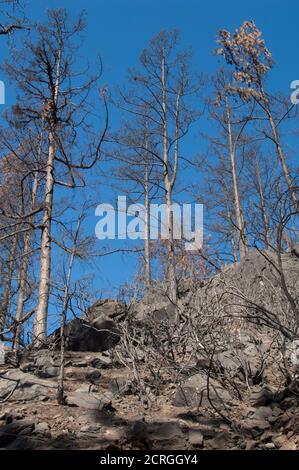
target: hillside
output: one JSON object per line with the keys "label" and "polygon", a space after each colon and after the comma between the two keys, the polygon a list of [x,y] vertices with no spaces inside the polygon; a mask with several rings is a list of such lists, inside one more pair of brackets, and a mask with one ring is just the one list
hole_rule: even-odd
{"label": "hillside", "polygon": [[[170,302],[166,295],[156,289],[140,301],[127,305],[114,300],[100,301],[89,309],[84,320],[75,320],[68,325],[68,339],[65,359],[64,406],[56,404],[57,380],[60,361],[59,342],[54,333],[49,339],[50,349],[28,350],[17,361],[10,352],[6,354],[6,363],[0,366],[0,447],[8,449],[231,449],[299,449],[299,414],[296,323],[292,309],[285,297],[291,295],[298,305],[299,281],[298,257],[290,254],[284,255],[282,262],[287,291],[281,287],[281,274],[277,269],[276,260],[268,253],[251,252],[243,262],[225,267],[221,272],[182,295],[176,305]],[[95,335],[82,333],[85,329],[93,330]]]}

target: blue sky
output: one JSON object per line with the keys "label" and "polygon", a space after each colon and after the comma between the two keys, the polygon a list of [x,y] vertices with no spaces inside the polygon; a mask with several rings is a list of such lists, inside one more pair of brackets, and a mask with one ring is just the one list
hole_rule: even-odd
{"label": "blue sky", "polygon": [[[287,94],[292,80],[299,79],[298,54],[298,35],[299,1],[287,0],[252,0],[245,2],[228,0],[224,1],[175,0],[34,0],[28,0],[27,16],[36,20],[44,20],[46,8],[66,7],[73,15],[83,10],[87,12],[87,23],[86,40],[81,53],[82,59],[87,58],[92,63],[94,58],[100,53],[104,66],[103,81],[111,87],[121,83],[125,80],[128,67],[136,65],[141,51],[147,44],[150,38],[161,30],[177,28],[182,32],[182,44],[192,45],[194,57],[194,69],[209,75],[218,67],[218,60],[213,54],[217,30],[223,28],[231,30],[239,26],[245,20],[253,19],[262,31],[268,47],[271,51],[276,62],[276,66],[271,73],[271,86],[273,90],[281,91]],[[110,257],[101,258],[91,266],[79,268],[83,270],[95,269],[96,287],[108,290],[130,280],[134,273],[135,263],[133,257],[122,255],[114,255]],[[186,148],[194,155],[201,151],[201,141],[195,137],[199,129],[194,129]],[[94,221],[93,218],[86,228],[88,235],[94,234]],[[7,89],[8,105],[14,100],[14,90]],[[104,200],[106,191],[103,186],[102,194]],[[101,241],[96,246],[101,250]]]}

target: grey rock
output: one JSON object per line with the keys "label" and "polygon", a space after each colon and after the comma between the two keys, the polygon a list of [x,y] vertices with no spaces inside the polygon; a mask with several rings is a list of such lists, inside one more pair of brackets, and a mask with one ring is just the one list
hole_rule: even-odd
{"label": "grey rock", "polygon": [[287,444],[288,440],[287,436],[285,435],[278,435],[280,436],[276,436],[273,438],[273,442],[277,448],[281,448],[284,444]]}
{"label": "grey rock", "polygon": [[273,415],[273,411],[270,407],[262,406],[261,406],[256,409],[251,417],[253,419],[264,419],[268,420]]}
{"label": "grey rock", "polygon": [[267,386],[261,388],[259,387],[254,388],[251,390],[250,401],[251,402],[253,406],[266,406],[272,403],[274,399],[275,393]]}
{"label": "grey rock", "polygon": [[264,444],[264,448],[268,450],[276,449],[275,448],[275,444],[271,442],[267,442],[269,443]]}
{"label": "grey rock", "polygon": [[49,430],[50,429],[49,425],[45,422],[40,422],[35,425],[35,432],[42,434],[47,433]]}
{"label": "grey rock", "polygon": [[41,368],[46,367],[50,367],[54,365],[54,361],[49,351],[47,350],[39,350],[35,355],[34,361],[35,365],[36,366]]}
{"label": "grey rock", "polygon": [[[115,322],[112,320],[101,319],[96,319],[89,322],[83,319],[76,318],[67,324],[65,328],[66,342],[66,351],[88,351],[99,352],[108,350],[115,346],[120,341],[120,333]],[[58,329],[53,333],[49,339],[49,341],[54,342],[57,348],[59,348],[59,340],[60,330]]]}
{"label": "grey rock", "polygon": [[92,392],[78,390],[74,392],[67,395],[66,399],[66,403],[71,406],[76,406],[85,409],[100,410],[104,408],[111,403],[113,396],[110,392],[104,392],[100,394]]}
{"label": "grey rock", "polygon": [[206,445],[211,449],[216,450],[221,450],[229,448],[233,446],[233,443],[231,435],[227,432],[219,432],[213,439],[206,441]]}
{"label": "grey rock", "polygon": [[56,388],[56,384],[50,384],[46,381],[38,378],[31,374],[22,372],[21,370],[9,370],[0,380],[0,398],[5,398],[9,394],[13,392],[13,399],[16,400],[28,401],[36,399],[43,400],[50,396],[54,392]]}
{"label": "grey rock", "polygon": [[22,362],[19,367],[22,372],[29,372],[34,371],[36,367],[34,363],[35,362],[27,361],[22,361]]}
{"label": "grey rock", "polygon": [[90,307],[88,308],[87,313],[87,318],[90,323],[96,320],[109,320],[107,319],[113,320],[117,318],[121,318],[125,316],[127,311],[126,303],[113,299],[101,299],[96,302]]}
{"label": "grey rock", "polygon": [[168,320],[173,321],[175,314],[175,309],[174,305],[170,302],[169,298],[164,292],[160,290],[153,289],[149,291],[141,301],[133,303],[130,307],[130,315],[134,317],[137,321],[151,321],[153,320],[160,321],[158,322]]}
{"label": "grey rock", "polygon": [[280,450],[296,450],[298,449],[296,443],[293,441],[290,440],[286,441],[281,445]]}
{"label": "grey rock", "polygon": [[130,389],[130,383],[126,378],[120,377],[115,377],[113,378],[112,378],[109,384],[109,390],[115,395],[123,395],[127,393]]}
{"label": "grey rock", "polygon": [[[210,407],[211,405],[208,398],[207,385],[207,375],[199,373],[190,377],[182,384],[178,388],[174,397],[173,404],[176,406],[199,407],[199,406],[206,407]],[[229,406],[233,400],[231,395],[227,390],[222,387],[222,385],[210,377],[209,384],[209,397],[213,404],[224,408]]]}
{"label": "grey rock", "polygon": [[135,440],[139,440],[141,441],[146,439],[147,435],[147,426],[145,422],[141,419],[136,419],[131,426],[129,430],[130,436]]}
{"label": "grey rock", "polygon": [[88,362],[85,360],[77,360],[73,361],[74,360],[70,361],[70,363],[73,367],[80,368],[84,368],[88,366]]}
{"label": "grey rock", "polygon": [[240,368],[240,363],[231,351],[223,351],[225,352],[218,353],[215,358],[216,359],[220,362],[221,366],[227,371],[233,373],[234,376],[237,373]]}
{"label": "grey rock", "polygon": [[246,443],[245,450],[252,450],[256,449],[256,448],[258,444],[258,442],[254,440],[250,439],[252,440],[247,440]]}
{"label": "grey rock", "polygon": [[204,438],[203,434],[198,430],[193,429],[189,429],[189,431],[188,435],[189,441],[192,445],[202,447]]}
{"label": "grey rock", "polygon": [[43,379],[57,377],[59,374],[59,369],[58,367],[50,366],[48,367],[44,367],[40,369],[35,370],[35,375],[41,378],[45,378]]}
{"label": "grey rock", "polygon": [[111,366],[112,365],[112,361],[111,358],[102,354],[92,360],[90,364],[93,368],[101,369],[102,368],[107,368]]}
{"label": "grey rock", "polygon": [[101,425],[95,424],[89,424],[80,427],[80,432],[85,433],[93,433],[97,432],[101,429]]}
{"label": "grey rock", "polygon": [[94,382],[98,382],[101,377],[102,374],[97,370],[89,372],[85,375],[85,379],[93,383]]}
{"label": "grey rock", "polygon": [[270,424],[264,419],[262,418],[258,419],[256,418],[254,419],[248,418],[244,420],[242,424],[245,431],[255,438],[256,437],[261,436],[264,432],[270,428]]}
{"label": "grey rock", "polygon": [[9,445],[16,440],[18,436],[26,436],[31,435],[34,430],[34,423],[28,420],[18,420],[4,426],[0,428],[0,447],[4,447]]}
{"label": "grey rock", "polygon": [[181,438],[183,435],[181,428],[177,422],[162,422],[157,424],[149,424],[147,427],[147,436],[148,440],[153,441],[164,441],[173,440],[177,438]]}

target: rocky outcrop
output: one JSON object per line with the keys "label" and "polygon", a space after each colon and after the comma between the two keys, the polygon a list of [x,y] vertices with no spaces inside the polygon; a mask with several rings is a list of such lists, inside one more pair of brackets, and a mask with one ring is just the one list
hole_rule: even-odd
{"label": "rocky outcrop", "polygon": [[208,378],[204,373],[199,373],[190,377],[183,383],[179,385],[176,392],[172,403],[176,406],[180,406],[194,408],[198,408],[200,407],[207,408],[213,405],[222,409],[228,408],[233,403],[233,399],[230,393],[218,382],[212,378]]}
{"label": "rocky outcrop", "polygon": [[[22,357],[19,370],[11,364],[0,364],[0,446],[11,449],[16,448],[177,449],[299,449],[298,388],[298,340],[288,340],[262,322],[256,321],[257,310],[248,307],[247,299],[266,305],[276,314],[282,316],[286,326],[292,327],[286,302],[282,303],[279,274],[268,259],[256,252],[252,252],[241,262],[227,267],[220,273],[188,292],[187,286],[177,305],[173,304],[162,290],[152,290],[140,301],[132,302],[128,311],[125,304],[112,299],[100,300],[89,308],[84,318],[71,320],[66,326],[65,381],[65,406],[58,407],[56,397],[59,362],[59,330],[51,338],[53,348],[30,352]],[[288,254],[282,256],[288,287],[292,293],[298,292],[298,259]],[[249,322],[246,316],[249,312],[251,316]]]}
{"label": "rocky outcrop", "polygon": [[[108,350],[114,347],[120,341],[120,331],[118,327],[117,322],[126,315],[126,304],[113,300],[109,299],[98,301],[87,310],[86,317],[82,318],[75,318],[65,325],[66,351],[85,351],[100,352]],[[59,348],[60,340],[60,329],[56,329],[50,338],[50,341],[55,344],[55,348]]]}
{"label": "rocky outcrop", "polygon": [[127,307],[125,303],[114,299],[100,299],[94,303],[91,307],[89,307],[86,313],[86,318],[90,323],[98,321],[111,320],[116,320],[120,321],[126,316],[127,312]]}
{"label": "rocky outcrop", "polygon": [[131,304],[129,311],[129,315],[137,321],[142,322],[150,322],[154,321],[158,322],[165,321],[174,322],[177,310],[177,306],[172,303],[169,298],[162,290],[156,289],[151,289],[144,297],[141,301],[136,301]]}
{"label": "rocky outcrop", "polygon": [[[108,354],[66,352],[65,386],[66,404],[58,407],[56,399],[56,378],[39,379],[34,372],[41,367],[55,367],[59,360],[59,353],[52,352],[48,359],[45,351],[38,356],[36,352],[26,358],[26,372],[8,366],[0,371],[0,449],[108,449],[112,446],[116,449],[236,449],[283,449],[295,450],[299,448],[298,417],[298,402],[295,395],[284,396],[263,386],[253,386],[243,401],[239,401],[217,380],[210,376],[208,385],[207,375],[203,372],[192,375],[178,386],[175,392],[174,405],[170,404],[167,397],[167,386],[161,389],[153,408],[144,414],[140,400],[138,388],[126,385],[134,383],[134,377],[127,369],[107,360]],[[206,391],[209,385],[209,397]],[[22,366],[25,371],[25,361]]]}

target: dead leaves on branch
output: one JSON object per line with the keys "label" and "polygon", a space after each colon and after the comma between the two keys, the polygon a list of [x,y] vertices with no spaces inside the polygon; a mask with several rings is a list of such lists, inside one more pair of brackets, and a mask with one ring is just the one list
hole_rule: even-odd
{"label": "dead leaves on branch", "polygon": [[264,41],[261,36],[261,32],[256,26],[254,21],[244,21],[241,27],[232,34],[224,29],[219,31],[217,43],[221,46],[215,50],[217,55],[223,56],[228,64],[234,66],[234,71],[233,76],[236,82],[229,90],[232,94],[238,94],[243,101],[248,101],[252,98],[260,99],[264,99],[261,89],[262,85],[262,79],[273,66],[273,61],[271,53],[267,48]]}

